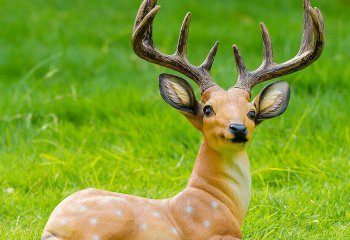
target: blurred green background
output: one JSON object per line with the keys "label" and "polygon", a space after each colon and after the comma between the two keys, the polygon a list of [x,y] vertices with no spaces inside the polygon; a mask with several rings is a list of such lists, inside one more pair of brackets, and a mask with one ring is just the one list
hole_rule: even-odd
{"label": "blurred green background", "polygon": [[[66,196],[81,189],[92,187],[156,198],[164,198],[174,195],[185,187],[199,147],[201,136],[180,114],[165,103],[159,96],[157,78],[161,72],[172,72],[139,59],[133,53],[130,42],[132,26],[140,1],[130,0],[106,1],[13,0],[0,0],[0,239],[38,239],[51,211]],[[350,239],[350,127],[348,120],[350,113],[350,21],[349,17],[350,5],[347,0],[315,0],[311,3],[320,8],[325,18],[326,43],[323,55],[315,64],[305,70],[282,78],[290,83],[292,92],[290,105],[285,115],[262,124],[256,132],[249,148],[253,179],[252,200],[243,228],[244,239]],[[280,62],[292,58],[298,50],[302,31],[303,13],[302,0],[249,0],[245,1],[233,0],[158,0],[162,8],[155,21],[154,35],[156,47],[169,54],[175,50],[179,28],[186,12],[191,11],[193,15],[189,43],[189,59],[196,64],[201,63],[214,42],[219,39],[220,47],[212,72],[214,79],[225,88],[232,86],[237,77],[231,47],[234,42],[239,46],[249,69],[257,69],[262,59],[262,44],[258,23],[264,20],[271,33],[276,61]],[[254,93],[264,87],[259,85]]]}

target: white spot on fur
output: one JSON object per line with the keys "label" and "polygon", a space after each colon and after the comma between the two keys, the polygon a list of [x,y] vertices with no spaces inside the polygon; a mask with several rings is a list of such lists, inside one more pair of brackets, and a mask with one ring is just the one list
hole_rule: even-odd
{"label": "white spot on fur", "polygon": [[193,210],[192,206],[188,205],[185,207],[185,211],[188,213],[192,213],[193,211]]}
{"label": "white spot on fur", "polygon": [[123,211],[121,209],[117,209],[115,213],[117,217],[123,217]]}
{"label": "white spot on fur", "polygon": [[127,200],[120,198],[112,197],[108,196],[110,197],[107,197],[102,200],[104,203],[111,204],[117,203],[119,201],[125,201]]}
{"label": "white spot on fur", "polygon": [[148,224],[146,223],[141,223],[140,226],[141,231],[142,230],[146,230],[148,228]]}
{"label": "white spot on fur", "polygon": [[83,206],[81,206],[80,205],[79,210],[83,212],[87,210],[87,207]]}
{"label": "white spot on fur", "polygon": [[96,234],[95,233],[92,237],[92,240],[100,240],[100,236]]}
{"label": "white spot on fur", "polygon": [[218,202],[214,200],[214,201],[211,202],[211,206],[213,209],[217,209],[219,204],[218,203]]}
{"label": "white spot on fur", "polygon": [[159,218],[160,216],[160,212],[156,211],[153,211],[152,214],[153,217]]}
{"label": "white spot on fur", "polygon": [[59,223],[61,224],[59,225],[67,225],[68,223],[68,219],[62,218],[64,219],[61,219]]}
{"label": "white spot on fur", "polygon": [[95,218],[91,218],[89,221],[89,222],[91,225],[95,225],[97,223],[97,219]]}
{"label": "white spot on fur", "polygon": [[207,228],[211,225],[210,221],[209,220],[205,220],[203,223],[203,226]]}
{"label": "white spot on fur", "polygon": [[172,227],[171,231],[173,234],[178,236],[179,234],[178,230],[174,227]]}
{"label": "white spot on fur", "polygon": [[112,203],[113,201],[113,199],[109,198],[105,198],[101,200],[102,202],[108,204],[108,203]]}

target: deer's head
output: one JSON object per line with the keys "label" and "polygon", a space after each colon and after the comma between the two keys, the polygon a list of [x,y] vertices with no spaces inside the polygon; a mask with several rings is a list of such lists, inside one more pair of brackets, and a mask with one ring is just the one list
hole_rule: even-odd
{"label": "deer's head", "polygon": [[159,79],[159,86],[161,95],[166,102],[180,111],[196,128],[202,132],[207,143],[213,148],[219,150],[236,150],[243,149],[250,140],[255,127],[265,120],[278,116],[284,112],[288,105],[290,92],[288,83],[280,81],[269,84],[251,101],[251,89],[259,83],[298,71],[313,63],[322,54],[324,39],[322,17],[318,9],[310,7],[310,0],[304,0],[304,31],[299,52],[294,58],[283,63],[278,64],[274,62],[272,47],[270,37],[265,25],[261,22],[261,27],[264,50],[263,61],[260,67],[253,71],[248,71],[238,49],[234,44],[233,50],[238,72],[238,79],[235,85],[226,91],[218,86],[212,79],[210,72],[218,47],[217,41],[201,66],[195,66],[189,63],[186,56],[188,32],[191,14],[186,14],[181,30],[176,52],[172,56],[162,53],[154,47],[152,37],[152,27],[153,21],[160,8],[156,4],[156,0],[145,0],[140,7],[135,23],[132,40],[135,53],[143,59],[177,71],[192,79],[201,88],[201,100],[197,101],[191,85],[185,79],[169,74],[160,74]]}

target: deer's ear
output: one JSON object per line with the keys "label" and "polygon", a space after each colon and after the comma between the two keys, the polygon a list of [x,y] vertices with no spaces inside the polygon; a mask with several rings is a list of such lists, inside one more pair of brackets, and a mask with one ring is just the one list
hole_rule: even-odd
{"label": "deer's ear", "polygon": [[285,112],[289,102],[290,95],[290,91],[289,84],[283,81],[280,81],[270,84],[264,88],[258,96],[256,96],[253,102],[256,107],[258,112],[256,117],[256,121],[258,122],[278,116]]}
{"label": "deer's ear", "polygon": [[175,108],[181,110],[179,111],[187,112],[195,115],[198,111],[198,103],[195,96],[193,89],[189,83],[185,80],[179,77],[172,75],[163,73],[159,77],[159,87],[160,93],[163,99],[169,104]]}

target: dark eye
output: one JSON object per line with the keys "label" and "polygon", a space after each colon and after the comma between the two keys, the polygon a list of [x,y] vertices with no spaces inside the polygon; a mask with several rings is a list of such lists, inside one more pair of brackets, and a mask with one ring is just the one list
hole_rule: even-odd
{"label": "dark eye", "polygon": [[208,105],[204,107],[203,110],[203,111],[206,116],[210,116],[212,114],[213,110],[211,106]]}
{"label": "dark eye", "polygon": [[253,110],[252,110],[248,112],[247,116],[251,119],[253,120],[255,118],[256,114],[257,113]]}

